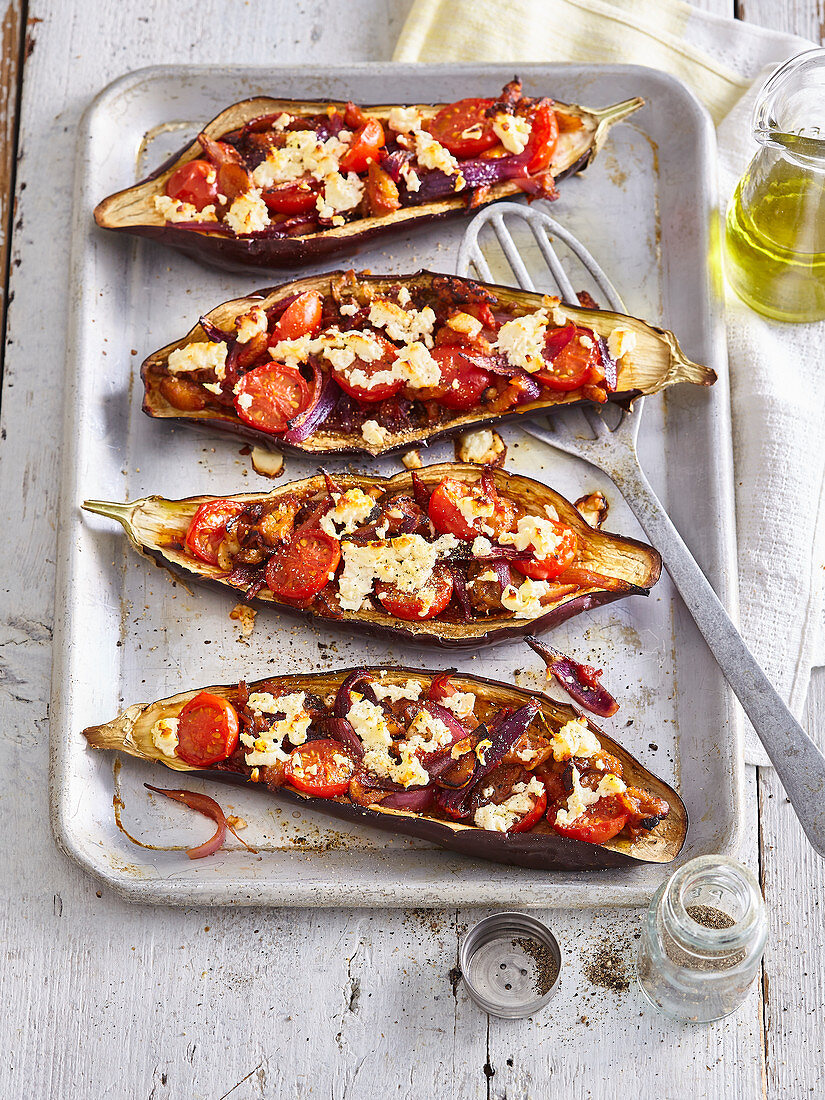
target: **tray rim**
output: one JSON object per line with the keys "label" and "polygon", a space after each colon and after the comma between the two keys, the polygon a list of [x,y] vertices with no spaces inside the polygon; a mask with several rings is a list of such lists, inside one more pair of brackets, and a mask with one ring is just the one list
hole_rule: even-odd
{"label": "tray rim", "polygon": [[[265,903],[284,906],[399,907],[411,903],[421,907],[510,905],[514,901],[512,884],[487,883],[482,897],[466,898],[460,883],[423,890],[418,883],[414,899],[406,895],[404,881],[387,877],[371,884],[368,897],[361,882],[334,882],[319,898],[317,884],[298,881],[285,885],[247,880],[234,897],[228,895],[229,883],[148,877],[139,879],[113,872],[111,864],[73,832],[65,770],[72,750],[72,731],[66,719],[71,708],[63,688],[69,683],[72,609],[70,599],[74,530],[79,521],[79,442],[76,430],[77,371],[83,339],[84,316],[81,306],[88,295],[81,274],[89,240],[91,208],[85,200],[91,182],[84,155],[97,118],[122,96],[150,82],[217,73],[233,79],[277,82],[280,73],[311,72],[311,68],[286,64],[251,68],[240,65],[151,65],[121,75],[97,93],[82,115],[74,171],[70,278],[76,290],[68,321],[62,463],[55,587],[55,617],[50,712],[50,754],[49,797],[52,828],[57,846],[97,879],[130,900],[175,905],[251,905]],[[738,607],[730,398],[720,297],[706,293],[707,317],[719,375],[716,414],[721,417],[720,475],[730,509],[726,524],[730,533],[721,548],[718,585],[722,601],[736,622]],[[553,63],[517,64],[519,74],[613,74],[671,86],[694,119],[708,191],[712,196],[716,170],[715,131],[707,110],[681,80],[659,70],[639,65]],[[519,897],[518,904],[532,908],[563,904],[566,908],[645,906],[656,887],[649,883],[623,885],[618,891],[612,882],[588,883],[585,879],[572,890],[552,881],[543,889],[536,885],[537,900]],[[326,79],[355,79],[359,74],[402,73],[416,77],[497,72],[509,80],[514,64],[468,62],[445,64],[361,62],[323,68]],[[718,853],[734,856],[742,841],[744,789],[743,720],[730,690],[726,689],[726,707],[732,749],[730,799],[731,821]],[[714,211],[710,202],[705,207],[709,235]],[[707,270],[705,292],[712,288],[713,271]],[[564,902],[546,895],[565,890]],[[632,872],[620,876],[627,882],[634,877]],[[432,853],[423,850],[423,861]]]}

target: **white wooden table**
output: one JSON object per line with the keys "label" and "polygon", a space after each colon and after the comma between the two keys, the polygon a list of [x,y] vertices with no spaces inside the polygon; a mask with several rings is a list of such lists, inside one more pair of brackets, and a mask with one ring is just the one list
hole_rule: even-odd
{"label": "white wooden table", "polygon": [[[632,980],[618,994],[592,984],[584,972],[600,943],[613,942],[616,973],[630,975],[640,912],[546,913],[570,959],[563,996],[534,1021],[488,1020],[450,980],[459,937],[479,911],[179,910],[133,906],[110,894],[59,852],[50,836],[46,790],[54,551],[64,340],[72,297],[68,283],[68,233],[77,122],[93,94],[124,71],[159,62],[315,63],[388,59],[407,10],[408,0],[252,2],[132,0],[10,0],[3,23],[0,123],[7,141],[0,155],[0,264],[7,255],[6,346],[0,437],[2,514],[9,541],[0,566],[0,628],[2,907],[0,990],[0,1098],[121,1098],[389,1097],[601,1098],[825,1097],[823,913],[825,868],[809,851],[774,774],[747,769],[747,834],[741,857],[760,875],[770,912],[771,935],[762,982],[734,1017],[706,1029],[675,1025],[648,1009]],[[823,0],[744,0],[739,16],[818,39],[823,29]],[[807,726],[825,725],[825,672],[814,674]],[[734,0],[703,0],[701,6],[732,16]]]}

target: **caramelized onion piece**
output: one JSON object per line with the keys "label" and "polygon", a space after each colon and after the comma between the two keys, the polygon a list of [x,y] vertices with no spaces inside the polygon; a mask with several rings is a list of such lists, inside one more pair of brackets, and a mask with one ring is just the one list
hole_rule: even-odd
{"label": "caramelized onion piece", "polygon": [[193,860],[211,855],[222,847],[227,829],[249,850],[253,850],[235,831],[227,822],[223,811],[217,802],[210,797],[200,793],[181,789],[163,789],[144,783],[145,787],[155,793],[162,794],[171,799],[180,802],[212,819],[217,827],[213,836],[201,845],[186,850],[188,857]]}
{"label": "caramelized onion piece", "polygon": [[620,708],[617,701],[598,680],[602,671],[581,663],[538,641],[534,638],[529,637],[525,639],[530,646],[546,663],[548,675],[552,674],[567,694],[587,710],[602,717],[610,717]]}

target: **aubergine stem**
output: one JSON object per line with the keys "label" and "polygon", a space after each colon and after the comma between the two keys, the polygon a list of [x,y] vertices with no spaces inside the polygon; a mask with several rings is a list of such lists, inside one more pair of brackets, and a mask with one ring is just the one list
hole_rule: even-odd
{"label": "aubergine stem", "polygon": [[123,503],[95,500],[84,500],[82,506],[84,510],[109,518],[116,520],[125,526],[130,522],[135,503]]}
{"label": "aubergine stem", "polygon": [[633,114],[645,105],[645,100],[639,96],[610,106],[599,110],[593,110],[591,113],[598,121],[595,137],[596,144],[600,141],[609,128]]}

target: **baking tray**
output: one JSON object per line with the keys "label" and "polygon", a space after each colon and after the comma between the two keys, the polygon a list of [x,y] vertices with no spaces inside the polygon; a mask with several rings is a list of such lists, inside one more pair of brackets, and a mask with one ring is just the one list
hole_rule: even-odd
{"label": "baking tray", "polygon": [[[142,781],[180,782],[162,770],[87,749],[81,729],[113,717],[124,704],[162,697],[194,685],[374,662],[443,667],[456,655],[322,631],[261,611],[249,645],[229,618],[232,594],[187,589],[130,550],[119,528],[79,511],[83,498],[131,499],[154,492],[169,496],[266,489],[235,442],[151,421],[140,413],[139,363],[147,353],[179,336],[207,307],[266,283],[266,275],[227,275],[153,244],[96,230],[91,212],[98,199],[147,173],[225,105],[249,95],[348,98],[364,103],[438,101],[496,92],[512,75],[511,65],[415,66],[381,64],[267,69],[159,66],[127,75],[105,89],[88,109],[79,134],[73,238],[72,319],[68,343],[64,465],[57,573],[55,653],[51,710],[51,813],[57,843],[91,873],[131,899],[172,904],[605,906],[643,904],[670,870],[665,866],[578,873],[545,873],[464,859],[413,840],[331,821],[260,793],[186,778],[188,786],[213,792],[225,808],[249,821],[244,836],[259,853],[253,856],[234,842],[212,859],[191,863],[182,850],[211,827],[181,806],[147,797]],[[612,277],[631,312],[674,328],[688,356],[716,367],[721,379],[711,391],[686,386],[647,401],[640,448],[646,471],[724,602],[735,613],[736,568],[728,389],[719,297],[710,272],[715,193],[715,144],[709,117],[681,83],[657,71],[631,66],[522,65],[526,91],[599,107],[640,93],[650,105],[614,131],[598,160],[583,176],[565,181],[553,214],[584,240]],[[648,599],[630,599],[576,618],[555,632],[554,644],[600,666],[622,702],[618,715],[604,723],[641,760],[680,789],[692,820],[683,857],[737,849],[741,806],[740,719],[724,680],[666,575]],[[544,447],[511,428],[508,467],[547,481],[571,499],[600,486],[611,501],[609,529],[639,537],[640,528],[610,482],[587,464]],[[356,264],[375,271],[452,270],[466,219],[459,219],[359,254]],[[539,660],[521,643],[458,658],[465,670],[540,687]],[[285,475],[291,479],[313,472],[315,464],[288,457]],[[364,464],[385,473],[399,468],[396,459]],[[433,462],[451,455],[449,443],[431,448]]]}

